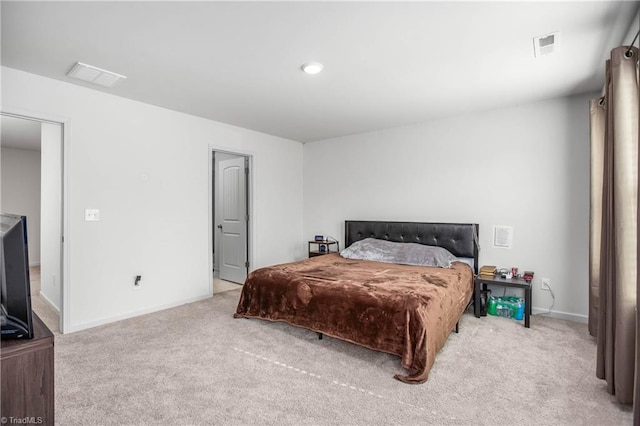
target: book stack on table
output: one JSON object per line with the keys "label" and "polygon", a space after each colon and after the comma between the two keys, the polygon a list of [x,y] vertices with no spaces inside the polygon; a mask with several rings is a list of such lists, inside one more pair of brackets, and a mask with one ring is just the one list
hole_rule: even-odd
{"label": "book stack on table", "polygon": [[490,266],[485,265],[480,268],[479,273],[480,277],[487,278],[493,278],[495,274],[496,270],[496,266]]}

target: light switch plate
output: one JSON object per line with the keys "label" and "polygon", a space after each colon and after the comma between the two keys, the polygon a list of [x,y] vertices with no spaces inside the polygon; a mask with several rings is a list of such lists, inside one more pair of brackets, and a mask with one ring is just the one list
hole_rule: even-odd
{"label": "light switch plate", "polygon": [[100,221],[100,213],[99,209],[85,209],[85,221]]}

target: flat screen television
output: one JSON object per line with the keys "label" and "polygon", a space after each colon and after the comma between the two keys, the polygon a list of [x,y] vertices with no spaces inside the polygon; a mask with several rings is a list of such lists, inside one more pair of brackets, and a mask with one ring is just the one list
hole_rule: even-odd
{"label": "flat screen television", "polygon": [[0,247],[1,315],[0,319],[1,327],[1,339],[33,338],[33,329],[30,288],[30,281],[27,236],[27,218],[24,216],[1,213],[0,218],[0,233],[2,241]]}

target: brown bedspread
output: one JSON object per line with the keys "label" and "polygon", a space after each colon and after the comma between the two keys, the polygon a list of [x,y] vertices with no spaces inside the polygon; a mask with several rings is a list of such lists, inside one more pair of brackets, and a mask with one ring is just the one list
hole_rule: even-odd
{"label": "brown bedspread", "polygon": [[404,265],[344,259],[338,254],[329,254],[297,262],[267,267],[254,271],[247,277],[234,317],[258,318],[273,321],[282,321],[373,349],[400,356],[408,374],[394,377],[408,383],[421,383],[426,381],[435,357],[467,306],[473,290],[473,272],[467,264],[455,261],[450,269]]}

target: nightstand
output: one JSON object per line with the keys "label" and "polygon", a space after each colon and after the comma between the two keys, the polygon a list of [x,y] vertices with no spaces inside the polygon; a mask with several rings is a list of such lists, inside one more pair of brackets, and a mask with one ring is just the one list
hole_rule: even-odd
{"label": "nightstand", "polygon": [[[309,258],[326,254],[339,252],[340,251],[339,247],[339,243],[336,241],[308,241],[308,256]],[[335,249],[332,252],[332,247]]]}
{"label": "nightstand", "polygon": [[487,290],[487,285],[493,285],[507,287],[512,287],[524,289],[525,293],[524,325],[526,328],[530,328],[530,321],[532,297],[532,283],[520,278],[512,278],[510,279],[502,278],[498,275],[494,275],[493,277],[486,277],[479,275],[474,279],[474,313],[476,317],[480,318],[480,299],[482,290]]}

